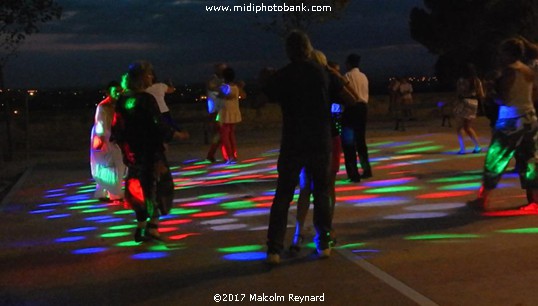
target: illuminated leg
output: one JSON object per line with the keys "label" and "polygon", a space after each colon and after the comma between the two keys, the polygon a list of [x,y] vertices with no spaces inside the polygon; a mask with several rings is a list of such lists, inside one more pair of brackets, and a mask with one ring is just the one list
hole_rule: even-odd
{"label": "illuminated leg", "polygon": [[297,206],[296,225],[295,232],[292,243],[292,246],[290,246],[290,251],[299,251],[301,247],[302,243],[304,239],[303,232],[305,220],[309,210],[311,193],[311,178],[309,173],[303,168],[300,175],[300,189],[299,196],[297,202]]}

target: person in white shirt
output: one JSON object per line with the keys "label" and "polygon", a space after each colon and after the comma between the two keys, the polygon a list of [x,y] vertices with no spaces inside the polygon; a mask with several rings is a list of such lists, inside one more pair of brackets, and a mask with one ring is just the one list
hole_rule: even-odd
{"label": "person in white shirt", "polygon": [[162,82],[156,82],[154,77],[154,82],[151,86],[146,89],[146,93],[147,92],[153,95],[157,102],[163,120],[175,130],[178,131],[182,131],[181,126],[177,124],[175,120],[172,118],[169,107],[167,105],[165,98],[166,94],[170,94],[176,91],[175,87],[171,83],[167,84]]}
{"label": "person in white shirt", "polygon": [[[353,104],[345,107],[342,117],[342,147],[344,154],[346,172],[349,180],[353,182],[360,182],[361,178],[365,179],[372,177],[372,169],[369,161],[368,150],[365,136],[368,110],[367,106],[369,98],[369,85],[367,76],[359,70],[359,66],[361,58],[358,54],[351,54],[347,57],[346,64],[348,72],[344,75],[358,100]],[[360,175],[357,164],[357,155],[363,172]]]}

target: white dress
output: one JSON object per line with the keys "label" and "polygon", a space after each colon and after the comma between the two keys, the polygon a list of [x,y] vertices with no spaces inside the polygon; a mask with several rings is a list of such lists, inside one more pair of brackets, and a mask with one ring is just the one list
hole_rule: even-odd
{"label": "white dress", "polygon": [[109,141],[111,130],[111,125],[113,118],[115,105],[108,96],[106,99],[99,103],[96,110],[93,128],[91,132],[90,147],[90,159],[91,173],[96,183],[96,189],[94,195],[95,198],[108,198],[112,200],[122,199],[124,194],[122,187],[123,179],[126,171],[126,167],[123,162],[122,154],[118,145]]}

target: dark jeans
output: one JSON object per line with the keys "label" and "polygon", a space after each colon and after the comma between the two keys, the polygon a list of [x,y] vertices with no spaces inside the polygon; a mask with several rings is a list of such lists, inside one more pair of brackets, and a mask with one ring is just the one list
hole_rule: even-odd
{"label": "dark jeans", "polygon": [[368,151],[365,134],[366,134],[367,108],[366,104],[360,102],[359,105],[355,106],[353,122],[345,122],[343,127],[341,136],[342,140],[342,148],[344,155],[346,172],[349,179],[360,179],[357,163],[357,155],[364,173],[371,173],[371,168],[369,160]]}
{"label": "dark jeans", "polygon": [[318,249],[327,249],[330,245],[331,240],[330,233],[332,228],[331,207],[332,205],[329,190],[330,172],[330,162],[331,152],[323,153],[311,152],[303,154],[299,154],[285,153],[281,152],[278,162],[278,174],[277,186],[271,209],[268,233],[268,239],[267,244],[269,253],[274,253],[278,254],[284,249],[284,241],[287,225],[289,207],[294,195],[296,186],[298,185],[299,177],[302,168],[305,167],[312,175],[312,187],[314,210],[313,222],[317,233],[315,240]]}

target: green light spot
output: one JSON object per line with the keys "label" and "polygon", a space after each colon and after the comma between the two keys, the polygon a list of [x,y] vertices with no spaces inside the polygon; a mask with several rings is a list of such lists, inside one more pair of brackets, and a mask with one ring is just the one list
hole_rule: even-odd
{"label": "green light spot", "polygon": [[205,174],[208,172],[205,170],[195,170],[191,171],[184,171],[180,172],[180,175],[183,176],[193,176],[201,174]]}
{"label": "green light spot", "polygon": [[170,244],[166,243],[168,244],[162,244],[156,245],[149,247],[149,250],[158,252],[176,250],[183,249],[186,247],[182,244]]}
{"label": "green light spot", "polygon": [[207,199],[218,198],[222,196],[226,196],[228,194],[226,193],[212,193],[214,194],[210,194],[202,195],[198,196],[199,199]]}
{"label": "green light spot", "polygon": [[134,241],[126,241],[124,242],[123,242],[116,244],[116,246],[121,247],[130,247],[137,246],[140,244]]}
{"label": "green light spot", "polygon": [[418,190],[420,189],[420,187],[412,186],[399,186],[397,187],[388,187],[369,189],[364,191],[364,193],[385,193],[402,192]]}
{"label": "green light spot", "polygon": [[351,243],[353,244],[348,244],[337,247],[335,248],[340,249],[350,249],[360,247],[362,247],[366,245],[366,243]]}
{"label": "green light spot", "polygon": [[104,212],[108,210],[105,208],[95,208],[97,209],[93,209],[83,210],[82,213],[89,213]]}
{"label": "green light spot", "polygon": [[109,238],[122,237],[128,236],[132,234],[131,232],[115,232],[113,233],[109,233],[103,234],[99,237],[105,238]]}
{"label": "green light spot", "polygon": [[399,151],[396,153],[401,154],[408,154],[424,152],[437,151],[439,151],[443,149],[443,146],[427,146],[429,147],[414,148],[406,150]]}
{"label": "green light spot", "polygon": [[107,229],[114,231],[115,230],[123,230],[136,228],[137,225],[136,224],[132,224],[130,225],[124,225],[112,226]]}
{"label": "green light spot", "polygon": [[481,184],[481,182],[473,182],[475,183],[457,184],[449,185],[438,188],[440,190],[463,190],[476,189],[480,188]]}
{"label": "green light spot", "polygon": [[133,213],[132,210],[120,210],[122,211],[117,211],[112,214],[118,215],[122,215],[131,214]]}
{"label": "green light spot", "polygon": [[410,240],[434,240],[453,239],[464,239],[477,238],[481,238],[482,236],[481,235],[473,234],[426,234],[428,235],[424,235],[408,236],[403,239]]}
{"label": "green light spot", "polygon": [[481,180],[482,176],[480,175],[468,175],[466,176],[460,176],[454,177],[442,178],[431,180],[429,181],[432,183],[449,183],[453,182],[470,181]]}
{"label": "green light spot", "polygon": [[93,207],[93,205],[79,205],[75,206],[72,206],[67,209],[71,210],[80,210],[87,209]]}
{"label": "green light spot", "polygon": [[125,104],[125,108],[126,110],[130,110],[134,108],[136,103],[136,99],[134,98],[131,98],[127,99],[127,100]]}
{"label": "green light spot", "polygon": [[538,234],[538,228],[518,228],[520,229],[516,229],[500,230],[496,232],[502,233],[521,234]]}
{"label": "green light spot", "polygon": [[229,253],[248,252],[258,251],[264,248],[263,247],[262,245],[246,245],[244,246],[229,247],[221,248],[217,249],[218,252],[225,253]]}
{"label": "green light spot", "polygon": [[250,201],[237,201],[233,202],[230,202],[219,205],[225,209],[239,209],[250,208],[255,207],[255,204]]}
{"label": "green light spot", "polygon": [[176,208],[172,208],[170,212],[170,214],[175,215],[183,215],[192,214],[196,213],[201,212],[201,209],[194,209]]}

